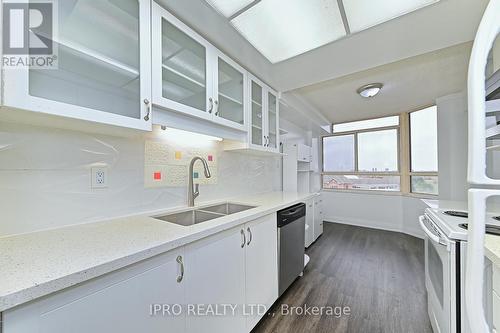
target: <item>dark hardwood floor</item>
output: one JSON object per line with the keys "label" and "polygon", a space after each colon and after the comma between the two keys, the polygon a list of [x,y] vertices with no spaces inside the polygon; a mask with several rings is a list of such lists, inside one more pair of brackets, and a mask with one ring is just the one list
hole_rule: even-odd
{"label": "dark hardwood floor", "polygon": [[[404,234],[332,223],[324,223],[324,233],[306,252],[312,258],[304,273],[274,305],[267,317],[263,319],[252,332],[257,333],[344,332],[355,333],[390,333],[432,332],[427,313],[426,296],[424,277],[424,241]],[[284,315],[294,306],[305,306],[313,306],[349,307],[351,314],[339,316],[329,315],[324,311],[323,315],[300,315],[298,310],[292,315]]]}

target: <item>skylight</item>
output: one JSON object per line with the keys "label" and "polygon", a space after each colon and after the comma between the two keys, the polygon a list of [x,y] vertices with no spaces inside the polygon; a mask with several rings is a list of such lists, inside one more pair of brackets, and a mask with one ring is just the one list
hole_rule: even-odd
{"label": "skylight", "polygon": [[258,50],[272,63],[276,63],[291,58],[339,39],[351,33],[358,32],[398,17],[439,1],[439,0],[287,0],[205,0],[220,13],[227,18],[236,29]]}
{"label": "skylight", "polygon": [[346,35],[345,30],[336,0],[286,0],[286,6],[283,5],[283,0],[263,0],[235,18],[231,22],[238,31],[264,55],[273,63],[281,61],[326,44]]}
{"label": "skylight", "polygon": [[242,9],[253,2],[255,1],[253,0],[207,0],[207,2],[224,16],[228,18],[235,14]]}
{"label": "skylight", "polygon": [[370,0],[343,0],[344,7],[350,29],[352,33],[361,31],[374,26],[378,24],[383,23],[431,4],[440,1],[438,0],[380,0],[376,1]]}

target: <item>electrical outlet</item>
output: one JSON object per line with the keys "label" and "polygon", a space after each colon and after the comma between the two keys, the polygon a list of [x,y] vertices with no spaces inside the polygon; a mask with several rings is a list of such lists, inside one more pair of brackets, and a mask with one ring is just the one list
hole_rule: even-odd
{"label": "electrical outlet", "polygon": [[91,169],[91,188],[95,189],[96,188],[107,188],[108,186],[108,178],[107,167],[94,167],[92,168]]}

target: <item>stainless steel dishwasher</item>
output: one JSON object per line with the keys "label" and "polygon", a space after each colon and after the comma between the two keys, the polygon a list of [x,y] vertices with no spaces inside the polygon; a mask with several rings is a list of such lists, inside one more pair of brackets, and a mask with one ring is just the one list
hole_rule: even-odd
{"label": "stainless steel dishwasher", "polygon": [[281,296],[303,271],[304,267],[305,222],[306,206],[303,202],[277,212],[278,242],[278,261],[279,275],[279,295]]}

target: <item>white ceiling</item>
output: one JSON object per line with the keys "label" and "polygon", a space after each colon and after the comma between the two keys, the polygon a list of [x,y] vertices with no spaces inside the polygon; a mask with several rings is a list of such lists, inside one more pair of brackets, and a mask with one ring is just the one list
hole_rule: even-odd
{"label": "white ceiling", "polygon": [[[332,122],[341,122],[395,114],[407,111],[411,111],[435,103],[436,98],[464,90],[466,86],[466,77],[469,57],[472,43],[465,43],[459,45],[378,67],[295,90],[294,93],[300,96]],[[379,94],[373,98],[369,99],[360,97],[355,91],[361,86],[372,82],[382,82],[384,86]]]}

